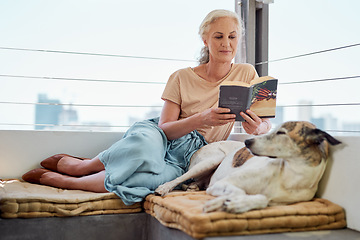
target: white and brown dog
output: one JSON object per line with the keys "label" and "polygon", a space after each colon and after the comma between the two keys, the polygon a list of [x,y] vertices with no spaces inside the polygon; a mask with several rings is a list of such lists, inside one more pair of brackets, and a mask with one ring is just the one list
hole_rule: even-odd
{"label": "white and brown dog", "polygon": [[329,144],[334,145],[341,143],[330,135],[318,129],[312,124],[308,122],[286,122],[272,133],[246,140],[244,148],[244,142],[230,141],[224,141],[208,144],[195,153],[191,160],[189,171],[177,178],[158,187],[154,192],[163,196],[180,184],[189,179],[201,180],[210,179],[206,193],[218,197],[207,202],[204,207],[204,212],[221,211],[240,213],[255,209],[265,208],[269,205],[286,204],[311,200],[317,191],[318,184],[325,170],[329,153]]}

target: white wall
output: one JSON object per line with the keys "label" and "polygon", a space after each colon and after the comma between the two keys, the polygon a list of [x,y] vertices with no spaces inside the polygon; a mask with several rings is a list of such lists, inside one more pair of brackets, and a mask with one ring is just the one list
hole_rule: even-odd
{"label": "white wall", "polygon": [[[27,171],[40,166],[39,162],[49,156],[59,153],[67,153],[75,156],[92,158],[100,152],[122,137],[123,133],[101,132],[70,132],[48,131],[26,131],[0,130],[0,179],[19,178]],[[324,198],[328,199],[338,204],[344,208],[346,212],[348,227],[352,229],[360,231],[360,193],[359,189],[360,179],[360,137],[338,137],[344,143],[343,146],[334,151],[333,157],[329,162],[325,173],[319,187],[318,196]],[[233,134],[230,139],[243,141],[248,135],[241,134]]]}
{"label": "white wall", "polygon": [[319,186],[318,195],[320,197],[328,199],[335,203],[336,203],[345,208],[348,227],[355,230],[360,231],[360,176],[360,137],[337,137],[337,139],[343,142],[342,146],[334,149],[333,156],[328,163],[326,171]]}
{"label": "white wall", "polygon": [[0,179],[19,178],[26,172],[34,168],[40,167],[39,163],[44,159],[52,155],[59,153],[66,153],[72,155],[81,157],[92,158],[122,137],[123,133],[115,132],[87,132],[53,131],[30,131],[2,130],[0,133]]}

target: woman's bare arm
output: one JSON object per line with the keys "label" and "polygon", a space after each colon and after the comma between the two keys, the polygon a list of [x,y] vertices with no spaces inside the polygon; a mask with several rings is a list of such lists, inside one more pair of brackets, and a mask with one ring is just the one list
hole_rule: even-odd
{"label": "woman's bare arm", "polygon": [[165,101],[160,118],[159,126],[165,133],[168,139],[171,140],[179,138],[185,135],[198,128],[205,126],[218,126],[226,124],[235,121],[235,114],[223,114],[228,112],[231,110],[224,108],[212,108],[208,109],[203,112],[195,114],[187,118],[179,120],[180,112],[181,110],[179,105],[175,103],[168,100]]}

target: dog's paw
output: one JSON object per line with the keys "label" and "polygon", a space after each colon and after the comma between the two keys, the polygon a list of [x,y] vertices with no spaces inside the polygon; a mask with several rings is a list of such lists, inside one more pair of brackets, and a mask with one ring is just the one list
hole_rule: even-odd
{"label": "dog's paw", "polygon": [[225,197],[219,197],[212,200],[207,201],[204,206],[203,211],[203,212],[207,212],[222,211],[232,213],[242,213],[246,212],[250,210],[249,205],[241,201],[236,201],[238,202],[234,203],[233,199],[229,199]]}
{"label": "dog's paw", "polygon": [[263,195],[257,194],[259,195],[250,195],[238,196],[234,195],[230,196],[221,196],[206,202],[203,208],[203,212],[225,211],[231,213],[243,213],[255,209],[262,209],[268,206],[269,200]]}
{"label": "dog's paw", "polygon": [[224,211],[224,202],[226,202],[226,198],[225,196],[221,196],[214,199],[210,200],[206,202],[205,203],[203,208],[203,212],[207,213],[209,212],[220,211]]}
{"label": "dog's paw", "polygon": [[246,201],[245,202],[243,197],[238,197],[240,198],[232,199],[226,199],[228,200],[224,202],[224,208],[223,206],[224,211],[231,213],[243,213],[248,211],[252,209],[252,208]]}
{"label": "dog's paw", "polygon": [[231,184],[224,181],[219,181],[217,182],[206,190],[207,194],[209,194],[215,196],[220,196],[237,194],[238,195],[245,194],[245,192],[241,189]]}
{"label": "dog's paw", "polygon": [[262,209],[268,206],[269,201],[266,197],[266,196],[258,194],[259,195],[251,195],[237,196],[229,197],[224,203],[224,211],[232,213],[242,213],[255,209]]}
{"label": "dog's paw", "polygon": [[157,195],[164,196],[168,193],[173,189],[170,184],[166,183],[164,184],[163,184],[159,186],[155,189],[155,194]]}

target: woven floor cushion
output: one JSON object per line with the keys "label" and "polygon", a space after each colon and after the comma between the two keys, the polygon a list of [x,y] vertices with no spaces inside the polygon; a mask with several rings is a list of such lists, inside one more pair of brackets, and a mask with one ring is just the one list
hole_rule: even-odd
{"label": "woven floor cushion", "polygon": [[274,206],[259,210],[255,210],[240,214],[234,214],[223,212],[202,213],[202,209],[205,202],[213,198],[212,196],[208,195],[203,191],[199,192],[182,192],[173,192],[164,197],[152,195],[148,195],[144,204],[145,211],[154,217],[165,226],[182,230],[194,238],[201,238],[213,236],[244,235],[287,232],[320,230],[331,229],[338,229],[346,227],[345,214],[343,208],[327,200],[318,198],[311,201],[282,206]]}
{"label": "woven floor cushion", "polygon": [[14,180],[9,180],[7,181],[0,181],[0,212],[2,218],[23,218],[46,217],[50,217],[55,216],[60,217],[104,214],[127,213],[143,212],[142,203],[137,203],[127,207],[115,193],[98,193],[76,190],[66,190]]}

